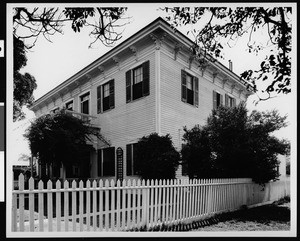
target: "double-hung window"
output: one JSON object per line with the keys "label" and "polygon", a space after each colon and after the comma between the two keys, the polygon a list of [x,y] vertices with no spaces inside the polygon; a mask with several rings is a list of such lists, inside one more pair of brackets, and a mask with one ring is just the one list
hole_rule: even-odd
{"label": "double-hung window", "polygon": [[104,84],[97,87],[97,113],[100,113],[107,110],[112,109],[115,107],[115,96],[114,91],[115,93],[114,86],[114,79],[113,79],[108,82]]}
{"label": "double-hung window", "polygon": [[183,69],[181,72],[181,86],[182,91],[181,98],[183,102],[188,103],[197,107],[198,107],[199,103],[199,86],[199,80],[197,77],[193,76],[185,71]]}
{"label": "double-hung window", "polygon": [[90,93],[88,92],[85,94],[80,96],[80,109],[81,113],[85,114],[89,114],[89,107]]}
{"label": "double-hung window", "polygon": [[108,147],[110,148],[99,149],[98,152],[98,176],[115,176],[115,147]]}
{"label": "double-hung window", "polygon": [[147,61],[142,64],[141,65],[126,72],[126,101],[127,103],[133,100],[135,100],[148,95],[150,94],[149,81],[150,80],[149,73],[149,61]]}
{"label": "double-hung window", "polygon": [[126,166],[127,172],[126,170],[127,176],[136,175],[138,174],[136,170],[136,161],[137,163],[136,153],[137,143],[133,144],[130,144],[126,145]]}
{"label": "double-hung window", "polygon": [[223,104],[223,95],[222,95],[216,91],[213,91],[213,109],[216,109]]}
{"label": "double-hung window", "polygon": [[227,94],[225,94],[225,106],[230,107],[235,107],[236,105],[236,99],[232,97]]}
{"label": "double-hung window", "polygon": [[65,104],[65,106],[66,110],[73,111],[73,100],[70,101]]}

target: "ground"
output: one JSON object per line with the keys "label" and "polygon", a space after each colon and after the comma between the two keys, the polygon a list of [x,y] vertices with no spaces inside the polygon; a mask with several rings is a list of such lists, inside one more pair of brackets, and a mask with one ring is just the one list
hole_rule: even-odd
{"label": "ground", "polygon": [[247,231],[290,231],[290,205],[289,201],[284,203],[277,203],[244,210],[235,212],[230,214],[222,215],[216,217],[217,223],[210,225],[191,230],[190,231]]}

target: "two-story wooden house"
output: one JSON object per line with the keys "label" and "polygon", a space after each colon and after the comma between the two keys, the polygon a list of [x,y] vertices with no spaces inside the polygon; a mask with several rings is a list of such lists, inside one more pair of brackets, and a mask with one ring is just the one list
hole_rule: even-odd
{"label": "two-story wooden house", "polygon": [[[197,124],[204,124],[212,109],[222,104],[232,106],[246,100],[250,93],[246,88],[245,84],[240,81],[239,77],[228,68],[217,61],[213,61],[205,68],[201,68],[189,49],[194,44],[191,40],[178,31],[174,31],[168,23],[160,17],[70,78],[34,102],[31,108],[37,117],[63,107],[75,112],[80,116],[86,118],[91,118],[94,125],[100,128],[105,140],[94,142],[95,151],[88,154],[87,161],[90,165],[90,178],[136,178],[134,167],[134,162],[143,160],[135,160],[134,156],[135,145],[141,137],[155,132],[162,135],[170,134],[175,147],[180,151],[182,144],[183,126],[190,128]],[[73,170],[66,172],[62,166],[61,177],[67,177],[76,176],[81,169],[74,166]],[[123,157],[119,156],[123,151]]]}

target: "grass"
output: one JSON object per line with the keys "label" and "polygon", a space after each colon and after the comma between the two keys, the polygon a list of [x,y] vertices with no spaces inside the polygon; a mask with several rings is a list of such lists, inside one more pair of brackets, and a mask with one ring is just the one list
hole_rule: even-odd
{"label": "grass", "polygon": [[191,230],[192,231],[286,231],[290,230],[290,211],[289,200],[286,198],[273,203],[273,204],[261,206],[249,209],[245,209],[230,213],[218,215],[214,218],[218,221],[213,224]]}

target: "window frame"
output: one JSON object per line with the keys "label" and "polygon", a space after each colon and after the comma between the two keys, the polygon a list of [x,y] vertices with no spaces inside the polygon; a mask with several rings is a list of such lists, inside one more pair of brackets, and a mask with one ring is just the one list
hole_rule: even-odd
{"label": "window frame", "polygon": [[[213,90],[213,109],[217,109],[218,107],[223,105],[223,96],[219,91],[215,90]],[[219,105],[218,103],[218,95],[220,98]]]}
{"label": "window frame", "polygon": [[226,93],[225,96],[225,106],[231,108],[236,107],[236,98],[231,95]]}
{"label": "window frame", "polygon": [[66,101],[64,104],[65,109],[68,110],[69,110],[67,107],[68,104],[72,102],[72,110],[69,111],[74,111],[74,99],[69,99],[71,100]]}
{"label": "window frame", "polygon": [[[136,155],[134,150],[137,146],[137,143],[130,143],[126,145],[126,176],[137,176],[138,174],[138,173],[135,169],[135,164],[137,160],[134,159],[136,159]],[[130,162],[130,166],[128,160],[128,158]],[[130,154],[129,156],[129,152],[130,150]]]}
{"label": "window frame", "polygon": [[[84,92],[80,95],[79,96],[79,109],[80,113],[90,115],[91,111],[91,91],[89,90]],[[84,113],[82,110],[82,106],[83,102],[81,98],[87,96],[88,94],[89,98],[90,99],[84,101],[88,101],[88,113]]]}
{"label": "window frame", "polygon": [[[190,72],[192,71],[187,71],[186,69],[182,69],[181,72],[181,98],[182,102],[186,103],[190,105],[198,108],[199,106],[199,78],[193,73]],[[188,78],[186,77],[189,77],[191,81],[191,83],[192,89],[188,88]],[[192,92],[192,98],[190,97],[189,96]],[[190,101],[192,99],[192,104]]]}
{"label": "window frame", "polygon": [[[115,147],[108,147],[106,148],[98,149],[97,152],[97,175],[100,177],[105,177],[116,176],[116,160]],[[111,153],[109,154],[113,154],[113,156],[112,160],[108,161],[105,161],[104,158],[104,151],[108,149],[110,149]],[[111,165],[113,168],[113,175],[112,173],[110,174],[105,173],[105,163],[111,163],[109,162],[113,162],[113,165]]]}
{"label": "window frame", "polygon": [[[113,79],[110,80],[105,82],[97,87],[97,114],[103,113],[110,110],[115,108],[115,80]],[[108,85],[108,91],[109,95],[105,97],[104,96],[104,86],[105,86]],[[108,108],[104,110],[104,98],[108,98]]]}
{"label": "window frame", "polygon": [[[148,60],[141,63],[137,64],[127,71],[126,71],[125,75],[125,79],[126,99],[126,103],[127,103],[138,100],[149,95],[150,95],[150,61]],[[135,76],[134,74],[136,70],[140,69],[141,67],[141,71],[140,75],[142,80],[137,83],[135,83]],[[135,94],[137,87],[141,89],[139,94]]]}

